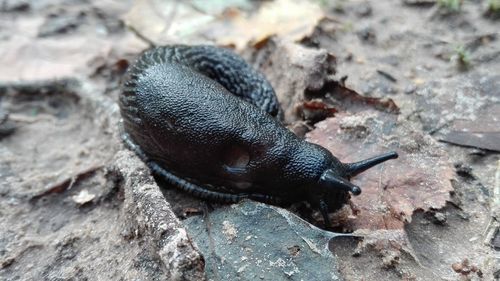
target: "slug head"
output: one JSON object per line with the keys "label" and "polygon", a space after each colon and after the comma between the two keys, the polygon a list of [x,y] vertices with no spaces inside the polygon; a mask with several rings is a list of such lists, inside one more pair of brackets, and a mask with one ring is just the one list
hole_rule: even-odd
{"label": "slug head", "polygon": [[387,153],[354,163],[348,163],[334,162],[332,166],[323,172],[318,182],[319,187],[322,191],[323,198],[320,198],[320,208],[326,208],[329,210],[322,210],[322,213],[326,211],[334,211],[340,209],[350,198],[349,194],[356,196],[361,194],[361,188],[349,182],[350,178],[372,167],[391,159],[395,159],[399,155],[393,151]]}

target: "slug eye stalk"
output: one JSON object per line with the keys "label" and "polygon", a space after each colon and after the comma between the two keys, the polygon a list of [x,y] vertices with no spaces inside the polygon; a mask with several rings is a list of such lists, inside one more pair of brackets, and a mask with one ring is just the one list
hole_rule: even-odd
{"label": "slug eye stalk", "polygon": [[363,172],[368,169],[373,167],[388,160],[398,158],[398,156],[397,152],[393,151],[387,153],[367,159],[358,162],[345,164],[346,167],[345,176],[350,178],[351,177],[355,176]]}
{"label": "slug eye stalk", "polygon": [[361,188],[351,183],[343,177],[350,178],[364,171],[388,160],[398,158],[398,154],[393,151],[387,153],[354,163],[348,163],[344,164],[345,168],[343,175],[339,175],[331,169],[326,170],[321,176],[319,181],[320,185],[326,188],[332,188],[341,191],[349,192],[356,196],[361,193]]}
{"label": "slug eye stalk", "polygon": [[358,195],[362,192],[361,191],[360,187],[357,186],[342,178],[337,176],[333,171],[334,170],[328,169],[330,170],[325,171],[320,178],[320,185],[324,186],[326,188],[332,188],[341,191],[350,192],[354,195]]}

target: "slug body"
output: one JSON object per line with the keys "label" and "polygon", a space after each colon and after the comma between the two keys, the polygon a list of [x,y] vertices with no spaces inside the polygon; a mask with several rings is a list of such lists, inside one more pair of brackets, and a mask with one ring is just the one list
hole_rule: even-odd
{"label": "slug body", "polygon": [[351,192],[356,195],[362,191],[349,182],[350,177],[388,159],[396,158],[397,154],[393,152],[357,163],[347,164],[342,163],[323,147],[305,141],[297,137],[273,117],[279,113],[279,107],[274,91],[267,80],[231,51],[209,46],[187,46],[177,45],[156,48],[145,52],[129,69],[119,101],[125,132],[123,138],[126,144],[140,156],[153,172],[173,185],[202,198],[228,203],[247,198],[265,202],[276,203],[296,202],[305,200],[320,209],[328,226],[327,213],[338,209],[348,201]]}

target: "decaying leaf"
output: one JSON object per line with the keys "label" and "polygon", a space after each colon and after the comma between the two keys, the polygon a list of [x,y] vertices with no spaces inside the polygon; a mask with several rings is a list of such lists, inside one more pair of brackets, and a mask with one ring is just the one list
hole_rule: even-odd
{"label": "decaying leaf", "polygon": [[303,102],[299,105],[297,109],[302,117],[306,120],[311,120],[312,122],[319,121],[323,120],[328,117],[333,117],[338,110],[334,106],[330,105],[319,99],[308,100]]}
{"label": "decaying leaf", "polygon": [[170,1],[148,0],[136,0],[129,11],[123,18],[125,22],[129,27],[148,39],[159,45],[168,43],[173,41],[178,42],[186,41],[186,37],[196,33],[204,26],[214,20],[215,16],[203,12],[188,4],[188,1]]}
{"label": "decaying leaf", "polygon": [[[227,206],[223,206],[203,216],[193,216],[183,222],[189,232],[205,258],[205,270],[208,280],[228,280],[228,276],[235,280],[343,280],[337,270],[338,258],[327,249],[328,241],[338,236],[338,234],[321,230],[312,226],[294,215],[278,207],[247,200],[244,200],[238,204]],[[226,279],[219,279],[222,275]]]}
{"label": "decaying leaf", "polygon": [[357,234],[363,236],[363,240],[358,244],[354,254],[360,254],[371,249],[375,250],[382,258],[382,266],[387,269],[393,267],[399,263],[402,252],[407,253],[415,260],[419,259],[414,255],[414,251],[408,238],[408,237],[403,229],[392,229],[390,230],[381,229],[377,230],[358,230]]}
{"label": "decaying leaf", "polygon": [[305,47],[296,43],[280,40],[275,37],[271,37],[255,45],[245,56],[258,68],[263,72],[274,88],[284,112],[284,121],[288,124],[304,120],[316,122],[332,116],[336,111],[348,109],[352,112],[358,112],[374,108],[392,113],[398,113],[400,108],[390,99],[385,99],[361,96],[356,92],[344,86],[341,78],[338,82],[334,76],[336,72],[336,57],[332,54],[323,49],[314,49]]}
{"label": "decaying leaf", "polygon": [[[456,122],[477,121],[478,123],[489,123],[484,120],[491,120],[491,116],[484,115],[484,111],[490,106],[500,103],[500,75],[492,74],[481,75],[473,76],[474,83],[459,77],[453,77],[452,79],[441,81],[430,81],[424,84],[415,96],[417,105],[419,121],[423,124],[424,131],[428,131],[434,133],[439,132],[444,128]],[[455,131],[462,131],[459,127]]]}
{"label": "decaying leaf", "polygon": [[455,120],[453,123],[452,130],[445,135],[442,139],[443,141],[454,144],[479,148],[500,152],[500,104],[494,104],[481,111],[475,121],[461,120]]}
{"label": "decaying leaf", "polygon": [[62,44],[60,39],[51,37],[47,38],[34,38],[23,36],[17,36],[11,40],[0,42],[0,64],[10,66],[0,68],[0,81],[47,80],[70,77],[80,74],[89,74],[88,65],[97,60],[102,61],[113,53],[119,57],[123,56],[124,54],[137,53],[144,49],[146,45],[135,37],[131,35],[121,37],[114,41],[107,40],[98,36],[91,35],[87,36],[67,36]]}
{"label": "decaying leaf", "polygon": [[390,113],[399,113],[400,109],[392,99],[388,98],[381,98],[369,97],[363,96],[351,89],[345,86],[341,83],[336,81],[331,81],[326,84],[322,91],[329,94],[329,98],[333,99],[337,103],[342,107],[340,108],[348,109],[349,112],[358,112],[363,111],[369,109],[376,109]]}
{"label": "decaying leaf", "polygon": [[245,54],[253,64],[261,70],[272,85],[276,93],[282,109],[284,109],[284,118],[286,123],[291,123],[298,120],[302,120],[301,108],[304,102],[313,98],[313,96],[306,96],[307,92],[320,91],[328,80],[329,75],[333,75],[335,72],[336,60],[334,56],[323,49],[312,49],[304,47],[298,44],[281,40],[274,38],[270,38],[253,49],[252,54]]}
{"label": "decaying leaf", "polygon": [[252,14],[247,14],[239,13],[228,22],[229,26],[226,25],[227,30],[217,39],[217,42],[224,45],[233,44],[238,48],[243,48],[249,41],[258,42],[265,38],[274,35],[278,35],[281,39],[292,42],[300,40],[312,32],[318,21],[324,16],[317,2],[294,0],[277,0],[263,3],[257,12]]}
{"label": "decaying leaf", "polygon": [[203,1],[170,1],[148,0],[136,0],[129,12],[123,18],[129,27],[156,44],[164,44],[173,42],[196,43],[203,41],[212,41],[218,44],[236,46],[239,50],[252,41],[256,42],[272,35],[278,35],[285,40],[296,41],[311,33],[314,27],[323,14],[317,3],[303,0],[286,0],[266,1],[260,4],[250,0],[218,1],[213,2]]}
{"label": "decaying leaf", "polygon": [[352,200],[360,211],[355,219],[351,222],[353,230],[368,229],[402,229],[405,222],[409,222],[414,211],[420,209],[426,210],[444,207],[452,187],[450,182],[453,172],[447,156],[438,143],[428,136],[399,125],[394,115],[371,110],[362,112],[352,115],[345,113],[339,113],[334,117],[316,124],[316,129],[307,134],[308,140],[326,147],[343,162],[354,162],[390,150],[396,150],[400,155],[398,159],[390,161],[356,176],[352,181],[362,188],[362,194]]}
{"label": "decaying leaf", "polygon": [[[51,79],[71,76],[85,68],[86,63],[97,54],[104,54],[109,52],[110,46],[109,42],[92,38],[75,37],[66,39],[62,45],[60,39],[36,39],[20,36],[13,40],[7,41],[0,44],[1,65],[9,65],[9,67],[0,68],[0,80],[7,81],[30,80],[28,79],[39,80]],[[82,52],[83,48],[86,52]]]}

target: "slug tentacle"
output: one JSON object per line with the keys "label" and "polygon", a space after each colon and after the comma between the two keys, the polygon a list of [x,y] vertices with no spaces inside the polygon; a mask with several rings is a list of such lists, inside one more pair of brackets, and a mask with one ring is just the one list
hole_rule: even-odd
{"label": "slug tentacle", "polygon": [[350,178],[351,177],[355,176],[374,166],[384,162],[391,159],[395,159],[398,158],[398,154],[396,152],[392,151],[387,153],[367,159],[357,162],[344,164],[346,167],[346,177]]}
{"label": "slug tentacle", "polygon": [[319,203],[319,209],[322,216],[323,216],[325,228],[329,229],[330,227],[331,229],[331,224],[329,219],[328,214],[329,209],[327,204],[324,200],[320,200]]}
{"label": "slug tentacle", "polygon": [[343,191],[344,192],[350,192],[354,195],[358,196],[361,192],[361,188],[357,186],[342,178],[337,175],[336,174],[333,170],[329,169],[330,170],[325,171],[322,175],[319,182],[322,187],[329,189],[333,188],[339,192]]}

